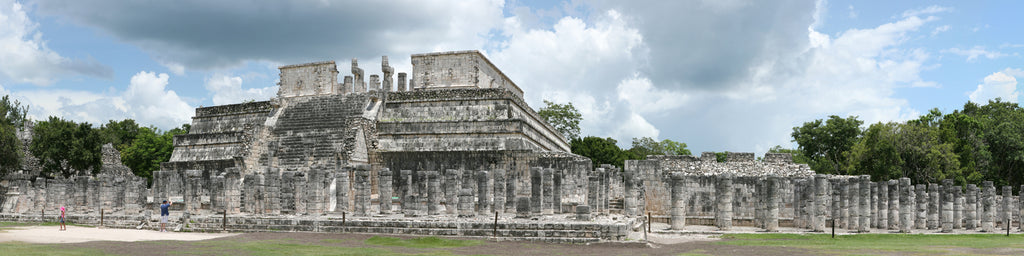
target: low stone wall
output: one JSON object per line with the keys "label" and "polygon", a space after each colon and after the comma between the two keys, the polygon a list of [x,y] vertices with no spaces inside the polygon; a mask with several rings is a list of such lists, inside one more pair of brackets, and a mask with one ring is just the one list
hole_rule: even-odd
{"label": "low stone wall", "polygon": [[[625,218],[618,221],[582,221],[513,219],[510,215],[500,216],[496,225],[493,219],[483,218],[461,219],[438,219],[378,217],[353,217],[337,215],[314,217],[281,216],[261,217],[246,215],[229,215],[183,216],[175,213],[167,228],[174,229],[180,226],[180,231],[191,232],[303,232],[358,233],[444,236],[491,238],[511,240],[536,241],[564,243],[584,243],[604,241],[621,241],[626,240],[630,231],[638,220]],[[159,228],[158,216],[132,215],[105,215],[102,220],[102,227],[130,229],[142,228],[155,230]],[[29,223],[36,222],[55,222],[57,215],[50,214],[44,215],[0,214],[0,221],[5,221]],[[91,214],[78,215],[70,213],[67,217],[68,223],[81,225],[100,226],[100,216]]]}

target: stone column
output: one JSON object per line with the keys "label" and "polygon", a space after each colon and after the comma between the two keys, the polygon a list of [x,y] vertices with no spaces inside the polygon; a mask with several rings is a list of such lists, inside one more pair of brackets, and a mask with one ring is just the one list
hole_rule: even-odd
{"label": "stone column", "polygon": [[673,172],[671,175],[670,187],[671,185],[671,213],[670,228],[673,230],[683,230],[685,223],[685,214],[686,214],[684,202],[685,191],[683,187],[685,178],[683,174],[679,172]]}
{"label": "stone column", "polygon": [[493,197],[494,199],[493,203],[494,211],[501,213],[505,212],[506,196],[506,190],[505,183],[506,185],[505,169],[497,169],[493,171],[493,189],[494,193]]}
{"label": "stone column", "polygon": [[474,203],[473,196],[473,190],[469,188],[464,188],[459,191],[459,197],[460,197],[458,205],[459,217],[474,217],[474,212],[473,207]]}
{"label": "stone column", "polygon": [[261,192],[263,193],[262,212],[266,214],[277,215],[281,213],[281,203],[282,197],[281,192],[282,188],[281,175],[281,171],[277,168],[272,167],[267,169],[266,173],[262,175],[261,188]]}
{"label": "stone column", "polygon": [[767,217],[764,224],[766,231],[773,232],[778,231],[779,217],[780,193],[782,182],[781,178],[777,176],[769,176],[765,191],[766,203],[766,208],[765,213]]}
{"label": "stone column", "polygon": [[461,189],[461,178],[462,170],[448,169],[445,174],[445,184],[444,188],[445,192],[445,205],[447,214],[458,215],[458,205],[459,199],[458,194]]}
{"label": "stone column", "polygon": [[[294,177],[292,185],[294,186],[294,190],[293,199],[295,203],[295,209],[294,213],[297,215],[306,214],[307,204],[305,195],[306,189],[306,172],[298,171],[294,173]],[[369,183],[369,179],[367,179],[367,183]]]}
{"label": "stone column", "polygon": [[397,75],[397,91],[401,92],[406,91],[407,91],[407,74],[404,72],[399,72]]}
{"label": "stone column", "polygon": [[637,202],[638,194],[636,190],[636,176],[634,172],[628,171],[623,171],[624,179],[624,211],[625,215],[630,216],[636,216],[640,214],[637,207]]}
{"label": "stone column", "polygon": [[323,175],[319,166],[313,166],[313,168],[309,169],[307,173],[307,181],[305,185],[305,193],[303,196],[307,203],[306,213],[310,215],[318,215],[321,213],[322,205],[322,187],[323,182],[322,181]]}
{"label": "stone column", "polygon": [[1018,196],[1018,218],[1019,230],[1024,230],[1024,185],[1021,185]]}
{"label": "stone column", "polygon": [[811,211],[812,225],[813,232],[823,232],[826,226],[825,219],[828,210],[827,203],[827,190],[829,187],[828,181],[825,175],[817,174],[814,179],[814,196],[813,211]]}
{"label": "stone column", "polygon": [[890,200],[889,197],[888,187],[889,187],[888,181],[881,181],[877,183],[878,191],[878,197],[879,195],[877,206],[878,221],[876,227],[876,228],[884,230],[889,228],[889,213],[890,209],[888,205]]}
{"label": "stone column", "polygon": [[553,214],[553,176],[553,168],[544,168],[541,170],[542,190],[541,209],[541,213],[547,215]]}
{"label": "stone column", "polygon": [[870,184],[871,184],[869,175],[860,175],[859,178],[860,185],[859,200],[859,208],[858,212],[859,220],[858,232],[865,233],[870,231],[870,227],[871,209],[870,204],[871,200],[871,194],[870,196],[871,189]]}
{"label": "stone column", "polygon": [[953,189],[953,179],[944,179],[942,185],[944,189],[942,199],[942,222],[941,226],[942,228],[942,232],[947,233],[952,232],[954,216],[953,215]]}
{"label": "stone column", "polygon": [[516,197],[516,218],[529,218],[531,214],[531,205],[532,205],[530,197]]}
{"label": "stone column", "polygon": [[803,228],[807,226],[806,221],[803,215],[803,191],[805,187],[805,180],[801,179],[796,179],[792,182],[793,184],[793,219],[794,227]]}
{"label": "stone column", "polygon": [[717,227],[721,230],[727,230],[731,228],[732,224],[732,216],[733,182],[733,178],[730,174],[718,175],[718,180],[716,186],[716,217],[715,222]]}
{"label": "stone column", "polygon": [[849,180],[846,178],[841,178],[839,186],[840,186],[840,194],[841,200],[840,209],[841,211],[837,223],[843,228],[849,228],[850,216],[850,187]]}
{"label": "stone column", "polygon": [[[539,167],[530,167],[531,175],[531,194],[530,203],[531,213],[538,214],[542,213],[543,184],[542,177],[543,168]],[[597,192],[595,187],[592,187],[593,193]]]}
{"label": "stone column", "polygon": [[915,228],[920,229],[927,229],[927,219],[928,215],[927,208],[930,201],[928,197],[927,188],[925,184],[917,184],[915,188],[916,188],[916,208]]}
{"label": "stone column", "polygon": [[994,232],[994,225],[993,220],[995,217],[995,212],[996,208],[995,201],[995,189],[994,185],[992,181],[983,181],[983,185],[982,192],[983,196],[982,203],[982,211],[981,224],[982,232]]}
{"label": "stone column", "polygon": [[390,214],[392,209],[392,198],[393,190],[392,181],[393,183],[392,175],[392,171],[388,168],[381,168],[378,172],[378,194],[379,208],[380,214]]}
{"label": "stone column", "polygon": [[968,184],[967,187],[965,201],[965,212],[966,210],[965,219],[965,229],[970,230],[976,229],[979,225],[978,224],[979,217],[978,210],[978,187],[974,184]]}
{"label": "stone column", "polygon": [[336,199],[335,212],[346,212],[350,211],[350,203],[349,192],[351,189],[349,178],[350,168],[346,167],[342,167],[335,175],[335,193]]}
{"label": "stone column", "polygon": [[553,213],[562,213],[562,185],[563,171],[558,169],[551,169],[552,175],[552,186],[551,201],[552,209]]}
{"label": "stone column", "polygon": [[1013,214],[1011,209],[1012,205],[1012,186],[1002,186],[1002,202],[1001,204],[1002,212],[1000,220],[1001,224],[1000,227],[1006,229],[1004,228],[1008,227],[1007,222],[1011,221]]}
{"label": "stone column", "polygon": [[878,212],[880,208],[879,207],[879,190],[878,183],[870,182],[869,178],[871,197],[869,201],[869,208],[870,228],[877,228],[879,223],[878,219],[880,215]]}
{"label": "stone column", "polygon": [[427,178],[427,215],[436,215],[440,214],[440,201],[443,196],[441,192],[439,172],[432,170],[426,172]]}
{"label": "stone column", "polygon": [[853,230],[859,229],[860,219],[861,214],[859,205],[861,200],[860,193],[860,187],[859,178],[853,177],[848,180],[849,184],[848,188],[849,190],[849,212],[848,229]]}
{"label": "stone column", "polygon": [[202,178],[202,171],[198,170],[186,170],[186,192],[184,196],[186,211],[191,214],[198,214],[201,207]]}
{"label": "stone column", "polygon": [[609,196],[610,190],[610,180],[609,173],[614,169],[604,168],[600,168],[600,182],[599,197],[600,207],[599,209],[601,213],[606,214],[609,212],[609,204],[610,200]]}
{"label": "stone column", "polygon": [[578,205],[576,208],[576,220],[579,221],[589,221],[591,220],[590,211],[590,206],[586,205]]}
{"label": "stone column", "polygon": [[491,179],[489,176],[489,172],[484,170],[477,171],[477,210],[480,215],[484,216],[488,216],[491,212],[491,190],[494,188],[490,185],[491,183]]}
{"label": "stone column", "polygon": [[940,201],[939,194],[939,190],[938,184],[930,183],[928,186],[928,203],[926,225],[928,229],[935,229],[939,227],[939,211],[940,211],[939,207]]}
{"label": "stone column", "polygon": [[356,187],[355,196],[355,214],[362,216],[366,216],[369,215],[371,202],[370,197],[371,192],[370,177],[370,170],[369,165],[361,164],[356,166],[355,171],[355,175],[354,186]]}
{"label": "stone column", "polygon": [[952,188],[953,192],[953,204],[954,202],[953,211],[953,229],[959,229],[963,228],[963,219],[964,199],[962,196],[962,186],[955,186]]}
{"label": "stone column", "polygon": [[803,200],[802,205],[802,213],[804,220],[804,224],[806,229],[814,229],[815,222],[815,215],[817,207],[817,195],[815,187],[815,177],[809,177],[804,184],[803,194],[802,196]]}
{"label": "stone column", "polygon": [[841,178],[837,177],[830,179],[832,190],[832,203],[831,208],[832,212],[831,216],[834,222],[830,221],[830,225],[834,223],[837,227],[842,227],[843,201],[842,193],[843,187],[843,183]]}
{"label": "stone column", "polygon": [[904,177],[899,179],[900,195],[900,222],[900,227],[899,229],[901,233],[910,233],[915,221],[916,205],[914,192],[914,188],[911,186],[909,178]]}
{"label": "stone column", "polygon": [[888,183],[889,201],[888,205],[889,209],[888,216],[889,216],[888,225],[888,229],[893,230],[899,230],[901,217],[900,212],[901,205],[900,192],[900,186],[898,180],[889,180]]}
{"label": "stone column", "polygon": [[508,177],[506,180],[506,194],[505,192],[506,204],[505,209],[507,213],[512,213],[516,211],[517,198],[518,180],[518,173],[514,171],[510,171],[507,173]]}

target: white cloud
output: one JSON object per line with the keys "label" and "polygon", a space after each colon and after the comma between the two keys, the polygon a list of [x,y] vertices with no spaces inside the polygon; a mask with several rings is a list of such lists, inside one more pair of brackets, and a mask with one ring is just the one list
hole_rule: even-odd
{"label": "white cloud", "polygon": [[848,16],[850,18],[857,18],[858,16],[857,12],[855,10],[853,5],[849,5],[848,8],[849,13]]}
{"label": "white cloud", "polygon": [[46,89],[15,91],[10,92],[13,97],[30,106],[29,111],[30,117],[35,120],[44,120],[50,116],[56,116],[80,122],[88,122],[97,126],[105,123],[109,120],[119,120],[127,118],[131,118],[144,125],[154,125],[162,129],[170,129],[189,122],[195,109],[185,102],[172,90],[167,89],[169,79],[167,74],[142,71],[133,76],[127,88],[122,92],[113,91],[109,93],[96,93],[87,91],[52,89]]}
{"label": "white cloud", "polygon": [[952,11],[953,9],[949,7],[937,6],[938,5],[933,5],[921,9],[917,9],[905,11],[902,15],[903,18],[911,17],[915,16],[928,15]]}
{"label": "white cloud", "polygon": [[242,77],[222,75],[215,75],[205,80],[205,88],[213,94],[213,101],[214,105],[220,105],[240,103],[245,101],[254,100],[260,101],[268,99],[275,96],[278,90],[278,86],[273,86],[261,88],[253,88],[243,89],[242,86],[243,81]]}
{"label": "white cloud", "polygon": [[934,36],[940,33],[948,31],[952,28],[951,25],[942,25],[944,26],[936,27],[932,32],[932,36]]}
{"label": "white cloud", "polygon": [[951,48],[943,51],[958,55],[967,57],[966,61],[973,61],[980,57],[984,57],[990,59],[994,59],[1002,57],[1009,56],[1006,54],[1001,52],[995,51],[991,51],[987,50],[982,46],[975,46],[970,49]]}
{"label": "white cloud", "polygon": [[[969,97],[970,101],[978,103],[984,103],[991,99],[1000,98],[1004,101],[1013,102],[1017,102],[1020,92],[1016,90],[1017,82],[1014,76],[1003,72],[996,72],[984,78],[984,83],[978,85],[977,89],[970,93]],[[1007,71],[1015,72],[1015,71],[1019,72],[1021,70],[1012,70],[1008,69]]]}
{"label": "white cloud", "polygon": [[38,24],[30,20],[23,5],[12,0],[0,0],[0,61],[0,76],[8,78],[17,83],[30,83],[40,85],[50,85],[59,78],[72,75],[86,75],[109,78],[113,75],[110,68],[91,60],[74,60],[66,58],[48,48],[41,32],[37,31]]}

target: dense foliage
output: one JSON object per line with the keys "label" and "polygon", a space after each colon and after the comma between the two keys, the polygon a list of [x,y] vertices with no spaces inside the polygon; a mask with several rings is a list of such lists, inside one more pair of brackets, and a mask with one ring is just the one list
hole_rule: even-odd
{"label": "dense foliage", "polygon": [[11,101],[7,94],[0,99],[0,175],[4,175],[9,171],[19,168],[21,164],[22,148],[21,143],[17,136],[17,129],[22,126],[25,120],[28,108],[27,106],[22,106],[18,100]]}
{"label": "dense foliage", "polygon": [[43,168],[43,175],[52,177],[61,176],[68,177],[84,171],[95,173],[99,171],[101,166],[101,151],[102,141],[98,131],[88,123],[79,123],[51,116],[47,121],[40,121],[35,126],[30,150],[32,154],[38,158],[40,164]]}
{"label": "dense foliage", "polygon": [[985,105],[969,102],[962,109],[946,114],[934,109],[916,119],[901,123],[875,123],[863,129],[858,127],[862,122],[854,117],[843,119],[832,115],[828,121],[816,120],[794,128],[793,138],[800,146],[799,151],[804,153],[813,169],[821,173],[833,173],[854,175],[869,174],[877,181],[908,176],[915,183],[938,182],[944,179],[954,179],[957,184],[977,184],[984,180],[992,180],[999,186],[1005,185],[1018,186],[1024,183],[1024,124],[1024,109],[1017,104],[996,99]]}
{"label": "dense foliage", "polygon": [[121,151],[122,162],[131,169],[135,175],[146,178],[152,182],[152,172],[159,170],[159,163],[169,161],[173,151],[173,135],[187,134],[190,126],[186,124],[180,128],[176,128],[162,133],[156,128],[148,127],[139,128],[132,143],[128,147]]}
{"label": "dense foliage", "polygon": [[566,104],[559,104],[544,100],[546,106],[539,109],[538,114],[540,117],[544,119],[563,135],[567,139],[572,141],[580,138],[580,129],[579,124],[582,119],[581,113],[573,106],[571,102]]}

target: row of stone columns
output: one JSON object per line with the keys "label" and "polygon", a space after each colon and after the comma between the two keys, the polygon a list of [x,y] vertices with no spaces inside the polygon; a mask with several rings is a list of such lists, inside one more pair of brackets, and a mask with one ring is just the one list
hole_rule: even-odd
{"label": "row of stone columns", "polygon": [[[975,185],[967,185],[966,194],[960,186],[954,186],[952,180],[943,180],[941,184],[922,184],[912,185],[909,178],[877,182],[870,182],[870,176],[865,175],[854,177],[830,177],[823,174],[811,177],[792,180],[793,211],[794,215],[793,222],[796,227],[822,231],[827,227],[826,220],[833,219],[838,227],[865,233],[873,229],[897,230],[908,233],[913,229],[927,229],[949,232],[959,228],[974,229],[979,228],[983,232],[994,232],[997,222],[1003,227],[1016,216],[1020,226],[1019,216],[1024,216],[1024,199],[1017,197],[1015,209],[1011,186],[1003,186],[1001,199],[997,200],[996,189],[991,181],[985,181],[980,191]],[[754,226],[770,231],[778,229],[778,212],[781,177],[765,177],[756,182]],[[734,191],[733,177],[729,175],[716,176],[714,186],[715,226],[724,230],[732,227]],[[686,222],[685,198],[687,193],[688,176],[674,172],[670,176],[671,196],[670,229],[682,229]]]}

